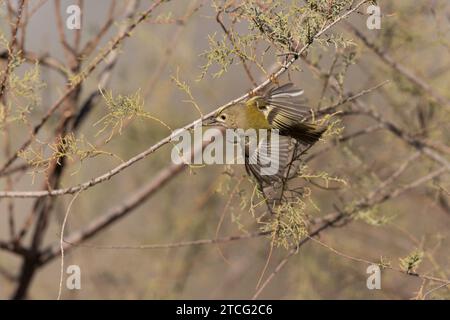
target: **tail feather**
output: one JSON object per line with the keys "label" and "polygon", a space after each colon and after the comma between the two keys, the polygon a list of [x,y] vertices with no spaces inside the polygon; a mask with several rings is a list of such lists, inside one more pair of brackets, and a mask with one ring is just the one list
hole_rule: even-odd
{"label": "tail feather", "polygon": [[319,140],[324,132],[326,131],[326,127],[321,126],[314,124],[302,123],[298,123],[295,127],[291,128],[287,134],[295,138],[301,142],[308,144],[313,144]]}
{"label": "tail feather", "polygon": [[306,105],[306,101],[303,97],[303,90],[296,88],[292,83],[288,83],[279,87],[271,88],[266,94],[264,98],[266,102],[264,105],[267,109],[267,120],[273,127],[280,130],[280,134],[290,136],[296,139],[302,143],[311,145],[318,141],[322,135],[326,131],[326,127],[306,122],[311,116],[312,110]]}

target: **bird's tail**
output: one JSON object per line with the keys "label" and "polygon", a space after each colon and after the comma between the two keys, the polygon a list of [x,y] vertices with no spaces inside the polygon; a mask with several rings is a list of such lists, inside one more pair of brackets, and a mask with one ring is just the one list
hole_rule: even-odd
{"label": "bird's tail", "polygon": [[295,125],[295,128],[292,128],[288,134],[300,141],[300,142],[308,144],[313,144],[319,140],[322,135],[327,129],[326,127],[320,125],[301,122]]}

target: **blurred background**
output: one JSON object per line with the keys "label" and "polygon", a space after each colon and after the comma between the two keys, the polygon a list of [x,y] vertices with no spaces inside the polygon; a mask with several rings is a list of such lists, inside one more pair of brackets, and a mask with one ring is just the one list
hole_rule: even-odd
{"label": "blurred background", "polygon": [[[368,30],[366,4],[315,42],[278,81],[282,83],[289,81],[304,89],[310,105],[315,110],[338,104],[334,131],[310,149],[306,156],[308,169],[318,177],[300,181],[312,192],[304,210],[311,222],[335,211],[345,211],[377,193],[376,201],[353,213],[347,222],[330,227],[320,233],[318,240],[334,248],[338,253],[314,241],[306,241],[257,296],[264,299],[448,299],[450,290],[441,282],[406,274],[412,272],[448,280],[450,209],[449,202],[450,72],[450,4],[446,1],[402,1],[378,1],[381,11],[381,29]],[[49,119],[32,141],[30,147],[44,158],[52,154],[51,146],[58,134],[74,132],[81,149],[105,151],[94,156],[77,153],[64,161],[64,172],[58,173],[57,165],[38,165],[32,153],[24,154],[8,167],[18,170],[0,175],[1,190],[32,191],[70,187],[99,176],[153,145],[171,133],[169,128],[179,128],[202,116],[190,100],[205,114],[255,88],[238,55],[228,52],[232,59],[220,76],[214,74],[225,68],[203,53],[225,54],[220,42],[232,49],[232,44],[217,19],[218,7],[229,8],[221,15],[224,26],[241,36],[259,34],[244,17],[236,17],[232,9],[239,7],[241,1],[164,1],[119,44],[105,91],[111,91],[113,97],[138,95],[142,100],[142,111],[145,115],[126,118],[120,131],[109,126],[104,132],[99,132],[111,110],[98,89],[109,60],[103,58],[77,91]],[[64,265],[79,265],[81,272],[81,290],[62,289],[62,299],[245,299],[254,297],[260,276],[264,282],[291,250],[282,246],[271,249],[271,237],[257,236],[215,244],[176,246],[172,248],[138,248],[150,244],[174,244],[187,241],[255,234],[261,227],[247,208],[253,187],[242,166],[213,165],[186,168],[152,190],[137,204],[90,238],[67,248]],[[25,1],[26,32],[19,27],[16,49],[21,45],[21,53],[31,54],[10,73],[34,88],[29,95],[10,93],[2,102],[3,110],[0,159],[2,166],[28,138],[31,130],[68,87],[66,83],[98,57],[124,29],[155,2],[111,1],[34,1]],[[0,209],[0,298],[56,299],[60,281],[60,256],[56,254],[45,261],[48,250],[59,248],[61,226],[73,194],[50,198],[0,198]],[[173,164],[170,158],[172,146],[168,144],[112,178],[80,193],[71,207],[64,233],[67,238],[108,214],[121,211]],[[78,53],[103,30],[110,14],[114,17],[89,54],[73,57],[62,42],[56,11],[64,23],[69,15],[65,9],[72,4],[81,4],[82,16]],[[258,85],[278,69],[284,57],[269,41],[251,39],[255,55],[262,68],[249,59],[246,65]],[[2,42],[0,64],[4,77],[8,58],[7,49],[20,1],[0,1]],[[380,290],[369,290],[366,285],[368,264],[345,256],[389,264],[396,270],[382,269]],[[38,242],[42,255],[38,258],[27,285],[20,286],[29,271],[24,269],[25,254],[19,248],[29,248]],[[97,97],[84,120],[74,126],[74,118],[93,92]],[[278,1],[280,11],[293,5],[313,7],[316,2],[321,6],[327,1]],[[34,68],[36,58],[40,59],[38,81],[25,79],[26,73]],[[78,41],[76,31],[63,28],[63,36],[71,46]],[[409,270],[400,261],[414,253],[421,260]],[[36,242],[36,229],[44,214],[46,221],[42,239]],[[275,1],[252,1],[261,11],[273,5]],[[188,86],[191,97],[179,87],[181,82]],[[202,67],[212,63],[202,78]],[[349,0],[339,14],[349,10]],[[160,118],[164,125],[150,117]]]}

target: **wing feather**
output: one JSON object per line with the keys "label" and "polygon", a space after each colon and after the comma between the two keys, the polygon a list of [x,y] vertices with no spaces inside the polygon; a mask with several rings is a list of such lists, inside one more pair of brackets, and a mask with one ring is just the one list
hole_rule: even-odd
{"label": "wing feather", "polygon": [[277,88],[273,88],[268,91],[265,96],[267,110],[265,114],[270,125],[274,128],[280,130],[280,134],[292,136],[302,142],[312,144],[316,142],[325,130],[326,129],[315,124],[307,123],[307,119],[311,116],[311,109],[305,105],[306,101],[302,96],[304,91],[294,87],[293,83],[288,83]]}

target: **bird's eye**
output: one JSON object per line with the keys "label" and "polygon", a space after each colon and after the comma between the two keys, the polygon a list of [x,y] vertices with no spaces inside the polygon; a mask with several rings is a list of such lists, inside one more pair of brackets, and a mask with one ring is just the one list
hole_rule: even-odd
{"label": "bird's eye", "polygon": [[266,105],[265,105],[261,103],[259,102],[261,101],[257,101],[256,103],[256,107],[260,110],[262,111],[267,110],[267,109]]}
{"label": "bird's eye", "polygon": [[220,115],[220,119],[222,120],[226,120],[226,118],[227,118],[225,114],[221,114],[223,115]]}

